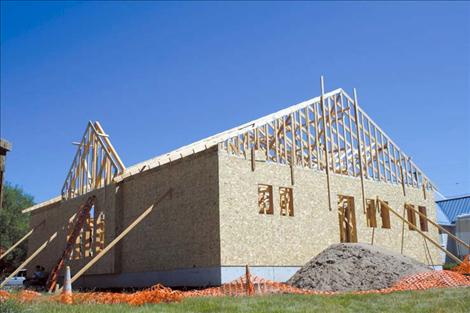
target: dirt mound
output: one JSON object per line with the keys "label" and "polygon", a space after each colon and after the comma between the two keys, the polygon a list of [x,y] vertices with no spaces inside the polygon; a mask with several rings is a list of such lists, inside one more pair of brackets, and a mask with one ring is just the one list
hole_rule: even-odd
{"label": "dirt mound", "polygon": [[381,289],[390,287],[403,277],[413,274],[421,272],[431,271],[431,268],[423,264],[403,255],[388,251],[382,248],[366,244],[349,243],[345,244],[336,244],[332,245],[323,251],[311,260],[292,276],[287,283],[295,287],[313,290],[332,291],[355,291],[362,290]]}

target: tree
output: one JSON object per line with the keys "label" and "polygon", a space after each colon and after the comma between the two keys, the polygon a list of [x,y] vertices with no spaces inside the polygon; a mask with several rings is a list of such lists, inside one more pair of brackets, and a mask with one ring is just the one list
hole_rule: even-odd
{"label": "tree", "polygon": [[[26,208],[31,207],[34,203],[32,195],[27,194],[18,186],[13,186],[8,182],[4,184],[3,201],[3,208],[0,208],[0,250],[6,250],[25,235],[29,230],[29,224],[30,216],[28,213],[24,214],[21,211]],[[2,271],[7,267],[12,267],[17,268],[26,257],[27,253],[27,240],[26,240],[4,258],[0,262],[3,264],[0,264]]]}

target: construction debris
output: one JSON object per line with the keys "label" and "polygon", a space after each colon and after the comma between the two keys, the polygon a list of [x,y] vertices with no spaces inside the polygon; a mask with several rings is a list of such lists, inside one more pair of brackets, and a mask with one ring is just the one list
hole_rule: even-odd
{"label": "construction debris", "polygon": [[414,274],[424,272],[431,271],[431,268],[408,257],[388,251],[382,248],[365,244],[344,243],[332,245],[316,256],[298,271],[287,283],[295,287],[310,290],[333,291],[354,291],[378,289],[382,289],[391,287],[403,277]]}

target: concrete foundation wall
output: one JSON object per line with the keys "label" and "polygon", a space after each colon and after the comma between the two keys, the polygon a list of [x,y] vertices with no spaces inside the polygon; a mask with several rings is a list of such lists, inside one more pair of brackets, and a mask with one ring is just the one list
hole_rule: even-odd
{"label": "concrete foundation wall", "polygon": [[[246,264],[253,266],[301,266],[331,244],[340,242],[338,212],[337,203],[339,194],[354,197],[358,242],[371,243],[373,228],[367,227],[365,214],[363,214],[360,178],[354,178],[331,174],[331,188],[332,210],[328,209],[326,174],[313,170],[297,167],[293,168],[294,184],[292,186],[290,166],[281,165],[257,161],[253,172],[251,160],[231,156],[221,150],[219,158],[221,262],[223,266],[242,266]],[[365,181],[366,198],[374,199],[378,196],[382,199],[389,202],[390,206],[402,214],[405,202],[426,207],[428,216],[435,220],[435,203],[432,195],[429,191],[425,200],[422,189],[407,188],[405,198],[401,185]],[[390,213],[391,229],[382,229],[380,215],[377,214],[378,228],[375,229],[374,243],[397,252],[401,250],[402,221]],[[423,238],[415,231],[410,231],[405,224],[403,253],[427,264]],[[258,214],[258,184],[273,185],[274,215]],[[279,187],[293,187],[294,217],[280,215]],[[433,264],[441,264],[438,249],[428,242]],[[428,235],[439,243],[438,231],[430,224]]]}

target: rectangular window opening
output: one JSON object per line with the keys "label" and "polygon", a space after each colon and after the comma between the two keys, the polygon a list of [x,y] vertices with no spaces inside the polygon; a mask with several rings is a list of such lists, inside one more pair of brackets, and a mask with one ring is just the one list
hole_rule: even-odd
{"label": "rectangular window opening", "polygon": [[[381,204],[380,205],[380,211],[382,224],[382,228],[387,229],[391,229],[390,218],[390,214],[389,209],[385,206]],[[383,201],[387,204],[388,206],[388,202],[387,201]]]}
{"label": "rectangular window opening", "polygon": [[282,216],[294,216],[293,196],[293,192],[292,188],[286,187],[281,187],[279,188],[280,198],[280,212]]}
{"label": "rectangular window opening", "polygon": [[[426,232],[428,231],[428,220],[424,217],[420,215],[419,220],[420,218],[420,227],[421,231]],[[420,213],[427,217],[427,214],[426,207],[422,206],[419,206],[418,209]]]}
{"label": "rectangular window opening", "polygon": [[357,242],[356,220],[355,215],[355,211],[354,198],[351,196],[338,195],[338,212],[340,235],[340,242]]}
{"label": "rectangular window opening", "polygon": [[367,226],[370,227],[375,228],[377,227],[376,208],[375,200],[371,199],[367,199],[366,202],[366,212]]}
{"label": "rectangular window opening", "polygon": [[259,214],[270,214],[272,215],[274,211],[273,208],[273,201],[272,186],[270,185],[265,185],[259,184],[258,187],[258,200]]}
{"label": "rectangular window opening", "polygon": [[105,216],[104,212],[100,212],[96,221],[95,242],[95,252],[98,253],[104,249],[105,245]]}
{"label": "rectangular window opening", "polygon": [[92,257],[93,255],[93,251],[92,246],[93,242],[94,224],[94,216],[92,215],[92,211],[90,211],[90,212],[87,216],[84,226],[85,231],[84,234],[84,257]]}
{"label": "rectangular window opening", "polygon": [[414,206],[410,204],[406,204],[405,206],[407,214],[407,219],[410,224],[408,224],[409,230],[416,230],[416,215],[413,209],[414,209]]}

